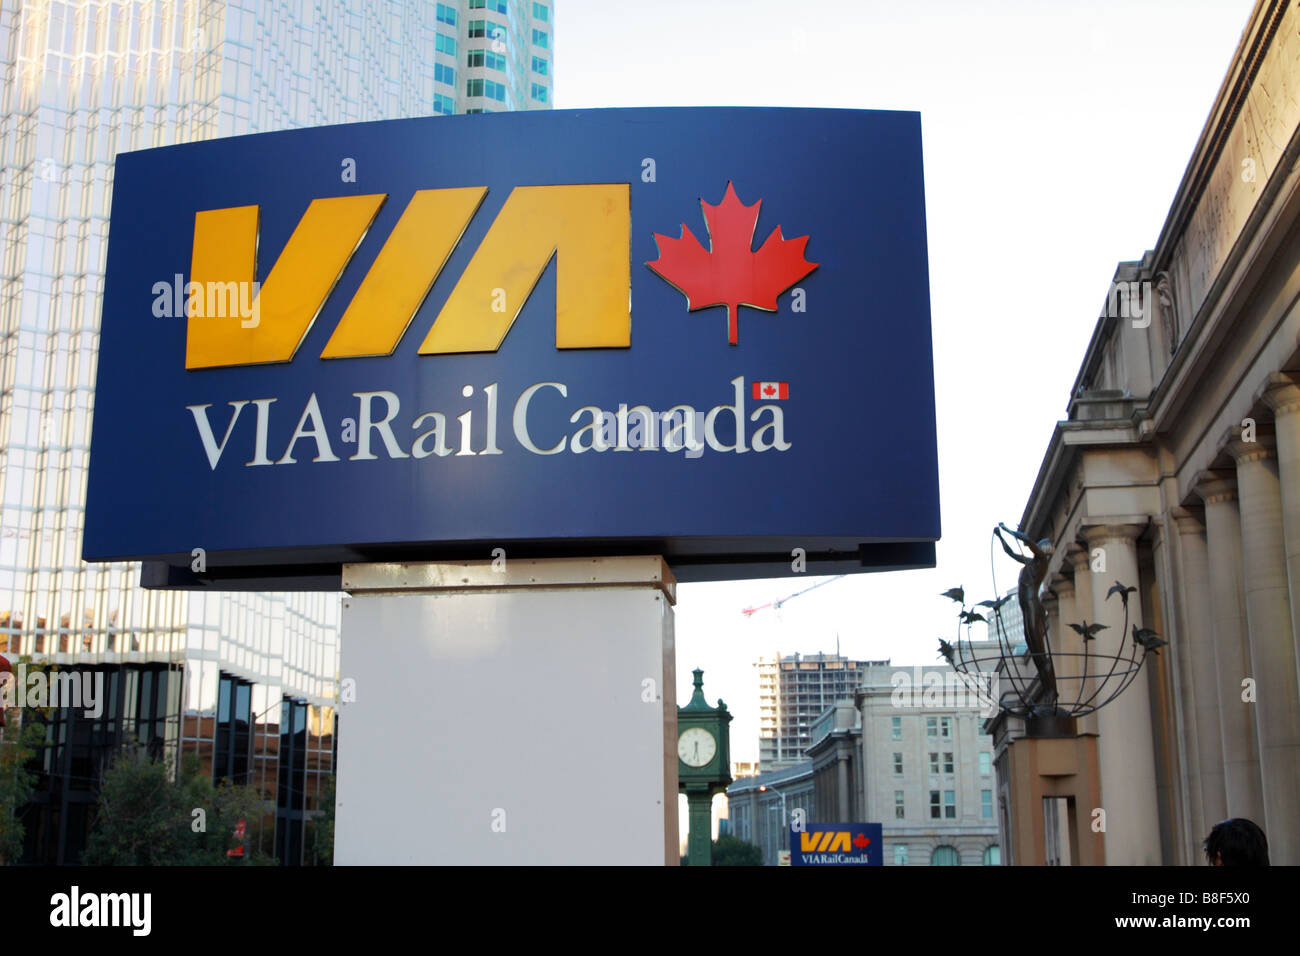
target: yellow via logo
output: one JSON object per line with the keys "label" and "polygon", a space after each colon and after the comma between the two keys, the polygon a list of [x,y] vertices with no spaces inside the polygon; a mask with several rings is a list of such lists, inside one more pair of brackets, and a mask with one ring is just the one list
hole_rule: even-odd
{"label": "yellow via logo", "polygon": [[851,844],[850,833],[846,831],[814,831],[814,832],[801,832],[800,837],[801,850],[805,853],[816,852],[839,852],[852,853],[853,849]]}
{"label": "yellow via logo", "polygon": [[[628,183],[514,187],[418,349],[422,355],[497,351],[552,257],[556,257],[556,347],[562,349],[630,347],[630,192]],[[252,310],[259,317],[252,327],[238,315],[190,315],[187,322],[186,369],[291,362],[388,196],[376,194],[312,200],[256,295]],[[485,198],[487,187],[421,189],[413,195],[322,351],[322,359],[391,355]],[[255,281],[260,206],[252,205],[196,212],[190,281],[205,289]]]}

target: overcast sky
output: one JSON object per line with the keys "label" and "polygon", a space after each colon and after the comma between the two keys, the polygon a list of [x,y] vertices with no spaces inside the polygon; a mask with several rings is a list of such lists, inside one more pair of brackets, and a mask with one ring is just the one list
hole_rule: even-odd
{"label": "overcast sky", "polygon": [[[937,639],[952,634],[954,606],[937,595],[950,586],[965,585],[969,601],[993,595],[989,535],[996,522],[1018,523],[1056,421],[1065,416],[1068,395],[1118,262],[1138,259],[1153,245],[1253,6],[1249,0],[1101,0],[1058,2],[822,0],[811,5],[765,0],[556,0],[555,108],[648,106],[772,106],[918,110],[923,131],[943,536],[936,570],[851,576],[747,620],[740,612],[817,583],[807,578],[681,586],[676,619],[678,702],[689,698],[692,667],[704,667],[708,698],[724,697],[733,714],[732,759],[757,758],[757,685],[752,662],[761,654],[835,650],[857,658],[912,664],[936,662]],[[1001,557],[995,567],[999,591],[1015,584],[1016,565]]]}

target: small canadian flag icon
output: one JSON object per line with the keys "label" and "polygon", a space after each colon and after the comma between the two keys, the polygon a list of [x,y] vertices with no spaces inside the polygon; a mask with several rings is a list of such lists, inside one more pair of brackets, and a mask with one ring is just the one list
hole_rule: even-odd
{"label": "small canadian flag icon", "polygon": [[787,399],[789,395],[787,382],[752,382],[752,395],[755,400]]}

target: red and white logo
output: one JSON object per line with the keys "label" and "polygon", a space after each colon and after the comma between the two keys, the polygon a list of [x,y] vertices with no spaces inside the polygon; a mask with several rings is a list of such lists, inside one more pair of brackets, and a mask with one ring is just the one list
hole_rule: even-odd
{"label": "red and white logo", "polygon": [[789,395],[788,382],[752,382],[752,397],[756,400],[772,400],[787,399]]}
{"label": "red and white logo", "polygon": [[709,235],[710,248],[706,250],[683,222],[680,238],[653,233],[660,257],[645,264],[687,297],[689,312],[723,304],[727,308],[729,344],[738,345],[738,308],[743,305],[769,312],[778,311],[777,297],[818,267],[804,257],[809,235],[786,240],[779,225],[756,252],[751,249],[762,200],[746,207],[739,199],[730,181],[718,206],[700,200]]}

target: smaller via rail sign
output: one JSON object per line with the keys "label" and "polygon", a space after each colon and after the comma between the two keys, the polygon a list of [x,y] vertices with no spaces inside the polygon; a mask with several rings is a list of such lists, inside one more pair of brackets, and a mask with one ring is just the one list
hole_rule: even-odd
{"label": "smaller via rail sign", "polygon": [[883,866],[882,841],[882,823],[842,823],[838,824],[812,824],[803,832],[791,832],[790,862],[792,866],[849,866],[856,865]]}
{"label": "smaller via rail sign", "polygon": [[92,561],[144,559],[147,587],[338,588],[342,562],[488,559],[501,547],[512,557],[663,554],[681,581],[933,566],[940,529],[920,116],[916,113],[810,109],[635,109],[533,112],[412,119],[275,132],[124,153],[116,161],[88,485],[83,557]]}

